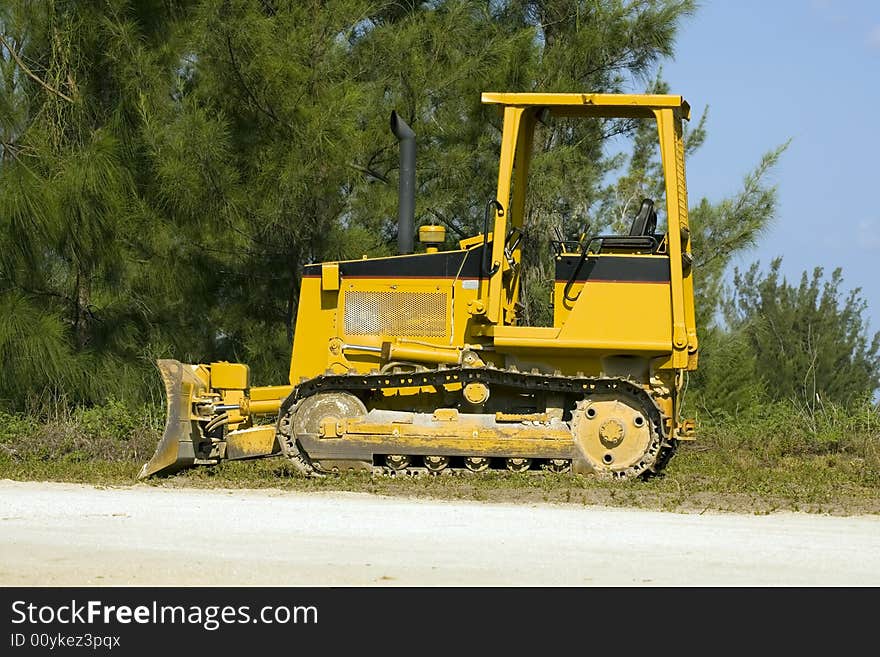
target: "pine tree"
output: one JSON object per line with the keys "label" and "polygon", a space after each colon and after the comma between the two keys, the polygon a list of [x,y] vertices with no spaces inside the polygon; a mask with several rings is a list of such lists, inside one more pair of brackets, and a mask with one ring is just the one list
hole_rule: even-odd
{"label": "pine tree", "polygon": [[[673,54],[676,31],[695,9],[693,0],[439,0],[429,3],[356,0],[245,1],[53,0],[42,3],[15,0],[0,7],[0,307],[0,363],[9,374],[0,381],[0,395],[15,403],[52,385],[77,399],[100,400],[108,395],[155,391],[154,358],[171,357],[192,363],[223,358],[251,364],[255,383],[278,383],[286,378],[301,266],[308,262],[393,253],[396,234],[397,145],[387,126],[391,110],[399,112],[417,134],[417,223],[442,222],[450,226],[448,244],[482,229],[483,210],[495,192],[501,121],[496,109],[479,103],[482,91],[561,91],[614,92],[664,88],[656,68]],[[525,229],[527,259],[523,321],[546,324],[552,271],[549,237],[558,227],[567,237],[624,224],[634,198],[657,191],[659,168],[652,129],[628,121],[558,121],[538,127]],[[737,196],[719,203],[701,202],[691,209],[701,318],[711,317],[726,263],[769,220],[775,196],[762,177],[778,155],[771,154]],[[702,143],[705,115],[688,134],[689,151]],[[614,152],[615,136],[633,138],[632,156]]]}
{"label": "pine tree", "polygon": [[137,363],[149,334],[149,311],[142,305],[132,275],[141,251],[138,239],[150,230],[136,210],[143,173],[140,167],[139,109],[144,97],[160,93],[168,27],[177,12],[154,2],[16,2],[5,4],[0,15],[0,53],[4,99],[0,106],[0,253],[0,307],[6,321],[0,322],[4,374],[0,395],[16,403],[51,386],[77,399],[98,399],[108,393],[126,391],[132,382],[126,364]]}
{"label": "pine tree", "polygon": [[755,358],[757,372],[767,396],[773,400],[794,399],[811,406],[827,402],[849,405],[864,402],[880,387],[880,332],[869,335],[864,314],[866,306],[858,288],[842,294],[843,277],[841,268],[836,268],[827,279],[821,266],[808,273],[804,272],[797,286],[790,283],[780,274],[782,258],[775,258],[765,274],[756,262],[745,271],[735,270],[726,308],[725,319],[731,335],[742,336]]}

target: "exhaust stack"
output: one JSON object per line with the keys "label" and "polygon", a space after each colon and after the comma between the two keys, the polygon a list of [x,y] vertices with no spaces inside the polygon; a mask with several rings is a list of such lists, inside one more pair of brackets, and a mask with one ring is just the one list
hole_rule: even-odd
{"label": "exhaust stack", "polygon": [[398,246],[400,254],[411,254],[414,250],[415,178],[415,164],[416,154],[415,133],[396,112],[392,111],[390,121],[391,131],[400,143],[399,166],[398,200]]}

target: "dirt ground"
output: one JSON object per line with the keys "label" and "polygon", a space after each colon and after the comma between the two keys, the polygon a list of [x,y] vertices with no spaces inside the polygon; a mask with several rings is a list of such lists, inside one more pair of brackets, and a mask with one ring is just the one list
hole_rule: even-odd
{"label": "dirt ground", "polygon": [[787,512],[757,515],[726,513],[677,513],[568,504],[522,504],[394,498],[362,493],[163,488],[148,486],[108,487],[1,480],[0,485],[0,585],[216,585],[223,584],[353,586],[470,585],[486,586],[819,585],[880,586],[880,516],[843,517]]}

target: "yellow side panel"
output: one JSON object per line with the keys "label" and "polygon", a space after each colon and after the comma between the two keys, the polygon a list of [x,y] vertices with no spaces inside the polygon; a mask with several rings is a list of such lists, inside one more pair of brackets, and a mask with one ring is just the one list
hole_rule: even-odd
{"label": "yellow side panel", "polygon": [[572,286],[569,295],[578,297],[573,306],[563,298],[564,283],[556,283],[554,293],[554,301],[558,317],[564,318],[558,339],[562,341],[585,340],[620,345],[624,352],[628,346],[633,349],[649,345],[668,345],[668,350],[672,352],[672,338],[671,293],[669,283],[591,282]]}
{"label": "yellow side panel", "polygon": [[320,276],[302,278],[290,372],[290,384],[297,385],[302,377],[311,378],[325,372],[328,366],[328,344],[331,337],[337,335],[336,318],[339,292],[322,292]]}
{"label": "yellow side panel", "polygon": [[249,370],[247,365],[238,363],[222,362],[215,362],[210,364],[211,370],[211,387],[215,389],[226,389],[243,390],[248,388],[249,380]]}
{"label": "yellow side panel", "polygon": [[[467,311],[467,301],[476,299],[479,291],[477,279],[456,280],[439,278],[396,279],[390,278],[343,278],[338,292],[322,291],[320,277],[303,277],[291,366],[291,384],[296,385],[303,378],[311,378],[329,371],[339,374],[354,370],[360,373],[367,373],[380,367],[382,363],[378,350],[384,341],[392,341],[396,338],[442,346],[458,346],[464,343],[472,318]],[[488,285],[483,281],[483,292]]]}

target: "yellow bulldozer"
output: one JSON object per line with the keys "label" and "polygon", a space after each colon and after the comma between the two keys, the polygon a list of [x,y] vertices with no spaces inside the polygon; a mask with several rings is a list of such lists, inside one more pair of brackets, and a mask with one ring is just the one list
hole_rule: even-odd
{"label": "yellow bulldozer", "polygon": [[[483,232],[444,250],[445,228],[434,224],[419,227],[420,253],[414,253],[415,133],[395,112],[390,126],[400,145],[398,256],[309,264],[304,267],[287,385],[250,387],[248,366],[236,363],[184,364],[174,360],[158,361],[167,396],[167,424],[154,456],[140,471],[139,478],[227,460],[284,455],[304,474],[316,475],[358,470],[387,473],[435,473],[460,471],[569,472],[615,478],[647,477],[663,468],[681,440],[694,440],[694,421],[682,418],[681,402],[688,372],[697,368],[698,341],[695,327],[691,249],[681,121],[689,119],[689,106],[681,96],[559,93],[483,93],[481,102],[498,106],[503,119],[496,197],[488,204]],[[644,199],[625,234],[583,236],[577,240],[554,240],[553,326],[523,326],[518,323],[524,221],[530,160],[536,124],[551,117],[655,120],[665,181],[665,230],[658,234],[654,199]]]}

